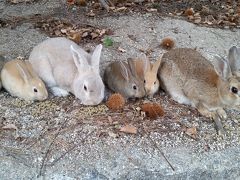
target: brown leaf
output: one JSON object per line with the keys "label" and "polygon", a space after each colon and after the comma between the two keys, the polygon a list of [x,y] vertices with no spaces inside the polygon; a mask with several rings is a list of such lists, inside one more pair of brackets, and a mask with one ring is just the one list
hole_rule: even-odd
{"label": "brown leaf", "polygon": [[187,128],[185,133],[194,139],[196,139],[197,131],[196,127],[190,127],[192,128]]}
{"label": "brown leaf", "polygon": [[127,125],[123,127],[119,130],[122,132],[132,134],[137,134],[137,128],[131,125]]}
{"label": "brown leaf", "polygon": [[74,34],[73,32],[71,36],[69,36],[69,39],[73,40],[75,43],[79,44],[81,40],[81,33],[79,32],[75,32]]}

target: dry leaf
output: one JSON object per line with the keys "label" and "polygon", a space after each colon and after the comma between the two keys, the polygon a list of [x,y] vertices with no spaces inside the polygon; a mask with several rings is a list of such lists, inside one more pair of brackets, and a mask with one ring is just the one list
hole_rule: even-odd
{"label": "dry leaf", "polygon": [[54,32],[56,36],[60,36],[62,34],[60,30],[55,30]]}
{"label": "dry leaf", "polygon": [[83,38],[88,36],[88,32],[84,32],[82,35]]}
{"label": "dry leaf", "polygon": [[127,125],[123,127],[119,130],[122,132],[132,134],[137,134],[137,128],[131,125]]}
{"label": "dry leaf", "polygon": [[187,128],[185,133],[194,139],[196,139],[197,131],[196,127],[190,127],[192,128]]}
{"label": "dry leaf", "polygon": [[75,43],[79,44],[81,40],[81,33],[80,32],[77,32],[73,33],[70,37],[69,35],[69,39],[73,40]]}
{"label": "dry leaf", "polygon": [[87,14],[87,16],[92,17],[96,16],[95,15],[95,12],[94,14],[92,10]]}
{"label": "dry leaf", "polygon": [[127,52],[126,51],[126,50],[120,47],[119,46],[118,51],[119,51],[123,53]]}
{"label": "dry leaf", "polygon": [[99,35],[97,33],[93,32],[91,34],[92,39],[94,39],[98,37]]}
{"label": "dry leaf", "polygon": [[117,138],[118,136],[119,135],[115,133],[110,131],[109,133],[108,131],[108,134],[110,137]]}
{"label": "dry leaf", "polygon": [[149,12],[157,12],[157,9],[153,8],[151,8],[146,10]]}
{"label": "dry leaf", "polygon": [[8,124],[4,126],[3,125],[2,129],[7,130],[16,130],[17,132],[18,129],[15,124]]}
{"label": "dry leaf", "polygon": [[127,9],[126,7],[121,7],[114,10],[116,12],[123,11]]}
{"label": "dry leaf", "polygon": [[68,32],[66,31],[68,30],[64,29],[59,30],[62,32],[60,33],[66,34]]}
{"label": "dry leaf", "polygon": [[108,116],[108,120],[111,125],[113,122],[113,120],[111,116]]}

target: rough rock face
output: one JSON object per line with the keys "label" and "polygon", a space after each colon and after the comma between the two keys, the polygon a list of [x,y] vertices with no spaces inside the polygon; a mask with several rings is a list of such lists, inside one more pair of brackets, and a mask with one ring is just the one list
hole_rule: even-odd
{"label": "rough rock face", "polygon": [[[152,99],[143,99],[135,102],[127,101],[122,111],[112,113],[103,102],[100,106],[83,106],[72,96],[64,98],[51,97],[43,102],[27,102],[14,98],[2,90],[0,96],[0,179],[35,179],[44,177],[48,179],[239,179],[240,156],[239,133],[240,115],[239,111],[231,110],[227,111],[229,118],[222,123],[228,135],[223,139],[217,135],[213,123],[204,117],[200,116],[195,109],[187,106],[180,105],[173,101],[163,92],[159,93]],[[100,28],[108,28],[113,31],[113,35],[109,35],[113,41],[113,46],[103,49],[103,55],[101,59],[101,71],[110,62],[116,60],[124,60],[130,57],[140,56],[142,51],[150,52],[150,60],[155,61],[165,50],[158,46],[164,37],[172,37],[176,42],[176,47],[187,47],[196,48],[211,60],[213,54],[219,54],[227,58],[228,49],[233,45],[239,46],[240,30],[228,30],[200,27],[182,20],[155,16],[150,13],[142,14],[133,13],[128,15],[114,16],[103,16],[85,19],[90,24]],[[32,48],[38,43],[47,38],[47,35],[34,28],[34,20],[25,20],[11,28],[7,26],[0,28],[0,54],[4,54],[8,60],[20,56],[27,58]],[[51,1],[36,1],[35,3],[10,5],[1,0],[0,5],[0,20],[12,21],[11,17],[19,17],[24,18],[37,14],[59,16],[57,12],[61,6],[59,2]],[[165,115],[156,119],[147,119],[139,109],[142,104],[149,101],[160,104],[164,110]],[[127,134],[119,130],[126,125],[134,126],[137,130],[137,134]],[[79,44],[90,51],[98,42],[92,40],[86,43]],[[174,172],[162,155],[163,153],[173,167]],[[118,51],[119,46],[127,52]],[[74,22],[80,21],[77,16]]]}

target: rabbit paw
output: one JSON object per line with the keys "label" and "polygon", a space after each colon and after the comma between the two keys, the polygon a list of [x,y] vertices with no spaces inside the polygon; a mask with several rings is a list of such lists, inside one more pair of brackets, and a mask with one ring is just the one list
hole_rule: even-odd
{"label": "rabbit paw", "polygon": [[52,93],[56,96],[60,96],[58,97],[63,96],[63,97],[69,95],[69,92],[65,90],[58,87],[52,87],[51,89]]}
{"label": "rabbit paw", "polygon": [[227,115],[224,109],[220,108],[222,109],[218,109],[217,112],[220,118],[225,119],[227,119]]}
{"label": "rabbit paw", "polygon": [[212,112],[204,108],[199,109],[197,110],[201,113],[200,114],[211,119],[214,119],[216,117],[216,113],[214,112]]}

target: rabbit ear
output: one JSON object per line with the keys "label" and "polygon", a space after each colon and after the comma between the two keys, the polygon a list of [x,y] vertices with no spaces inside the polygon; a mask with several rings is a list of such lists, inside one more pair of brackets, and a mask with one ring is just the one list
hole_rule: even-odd
{"label": "rabbit ear", "polygon": [[228,61],[230,65],[232,72],[235,72],[240,70],[240,49],[235,46],[234,46],[230,48],[229,51],[228,57]]}
{"label": "rabbit ear", "polygon": [[79,70],[83,68],[87,68],[85,67],[89,65],[86,58],[71,45],[70,48],[74,61],[74,62],[78,69]]}
{"label": "rabbit ear", "polygon": [[145,53],[142,59],[143,63],[143,70],[144,74],[148,71],[150,71],[151,67],[151,65],[149,60],[146,55]]}
{"label": "rabbit ear", "polygon": [[219,56],[215,56],[215,58],[213,62],[213,63],[215,70],[222,79],[226,80],[230,77],[232,76],[231,68],[230,67],[228,61],[227,62],[224,58]]}
{"label": "rabbit ear", "polygon": [[135,77],[137,76],[137,72],[135,66],[135,62],[129,59],[127,60],[128,62],[129,68],[132,75]]}
{"label": "rabbit ear", "polygon": [[157,73],[162,60],[162,56],[164,55],[161,55],[158,60],[154,63],[152,67],[152,70],[156,75]]}
{"label": "rabbit ear", "polygon": [[91,63],[90,64],[98,69],[99,69],[100,58],[102,49],[102,45],[100,44],[97,46],[96,47],[93,52],[91,59]]}
{"label": "rabbit ear", "polygon": [[16,63],[16,66],[19,71],[19,72],[21,76],[25,82],[29,82],[30,77],[31,78],[28,72],[25,70],[24,69],[19,63]]}
{"label": "rabbit ear", "polygon": [[125,80],[129,81],[128,69],[127,68],[123,62],[121,61],[119,61],[120,67],[120,71]]}

